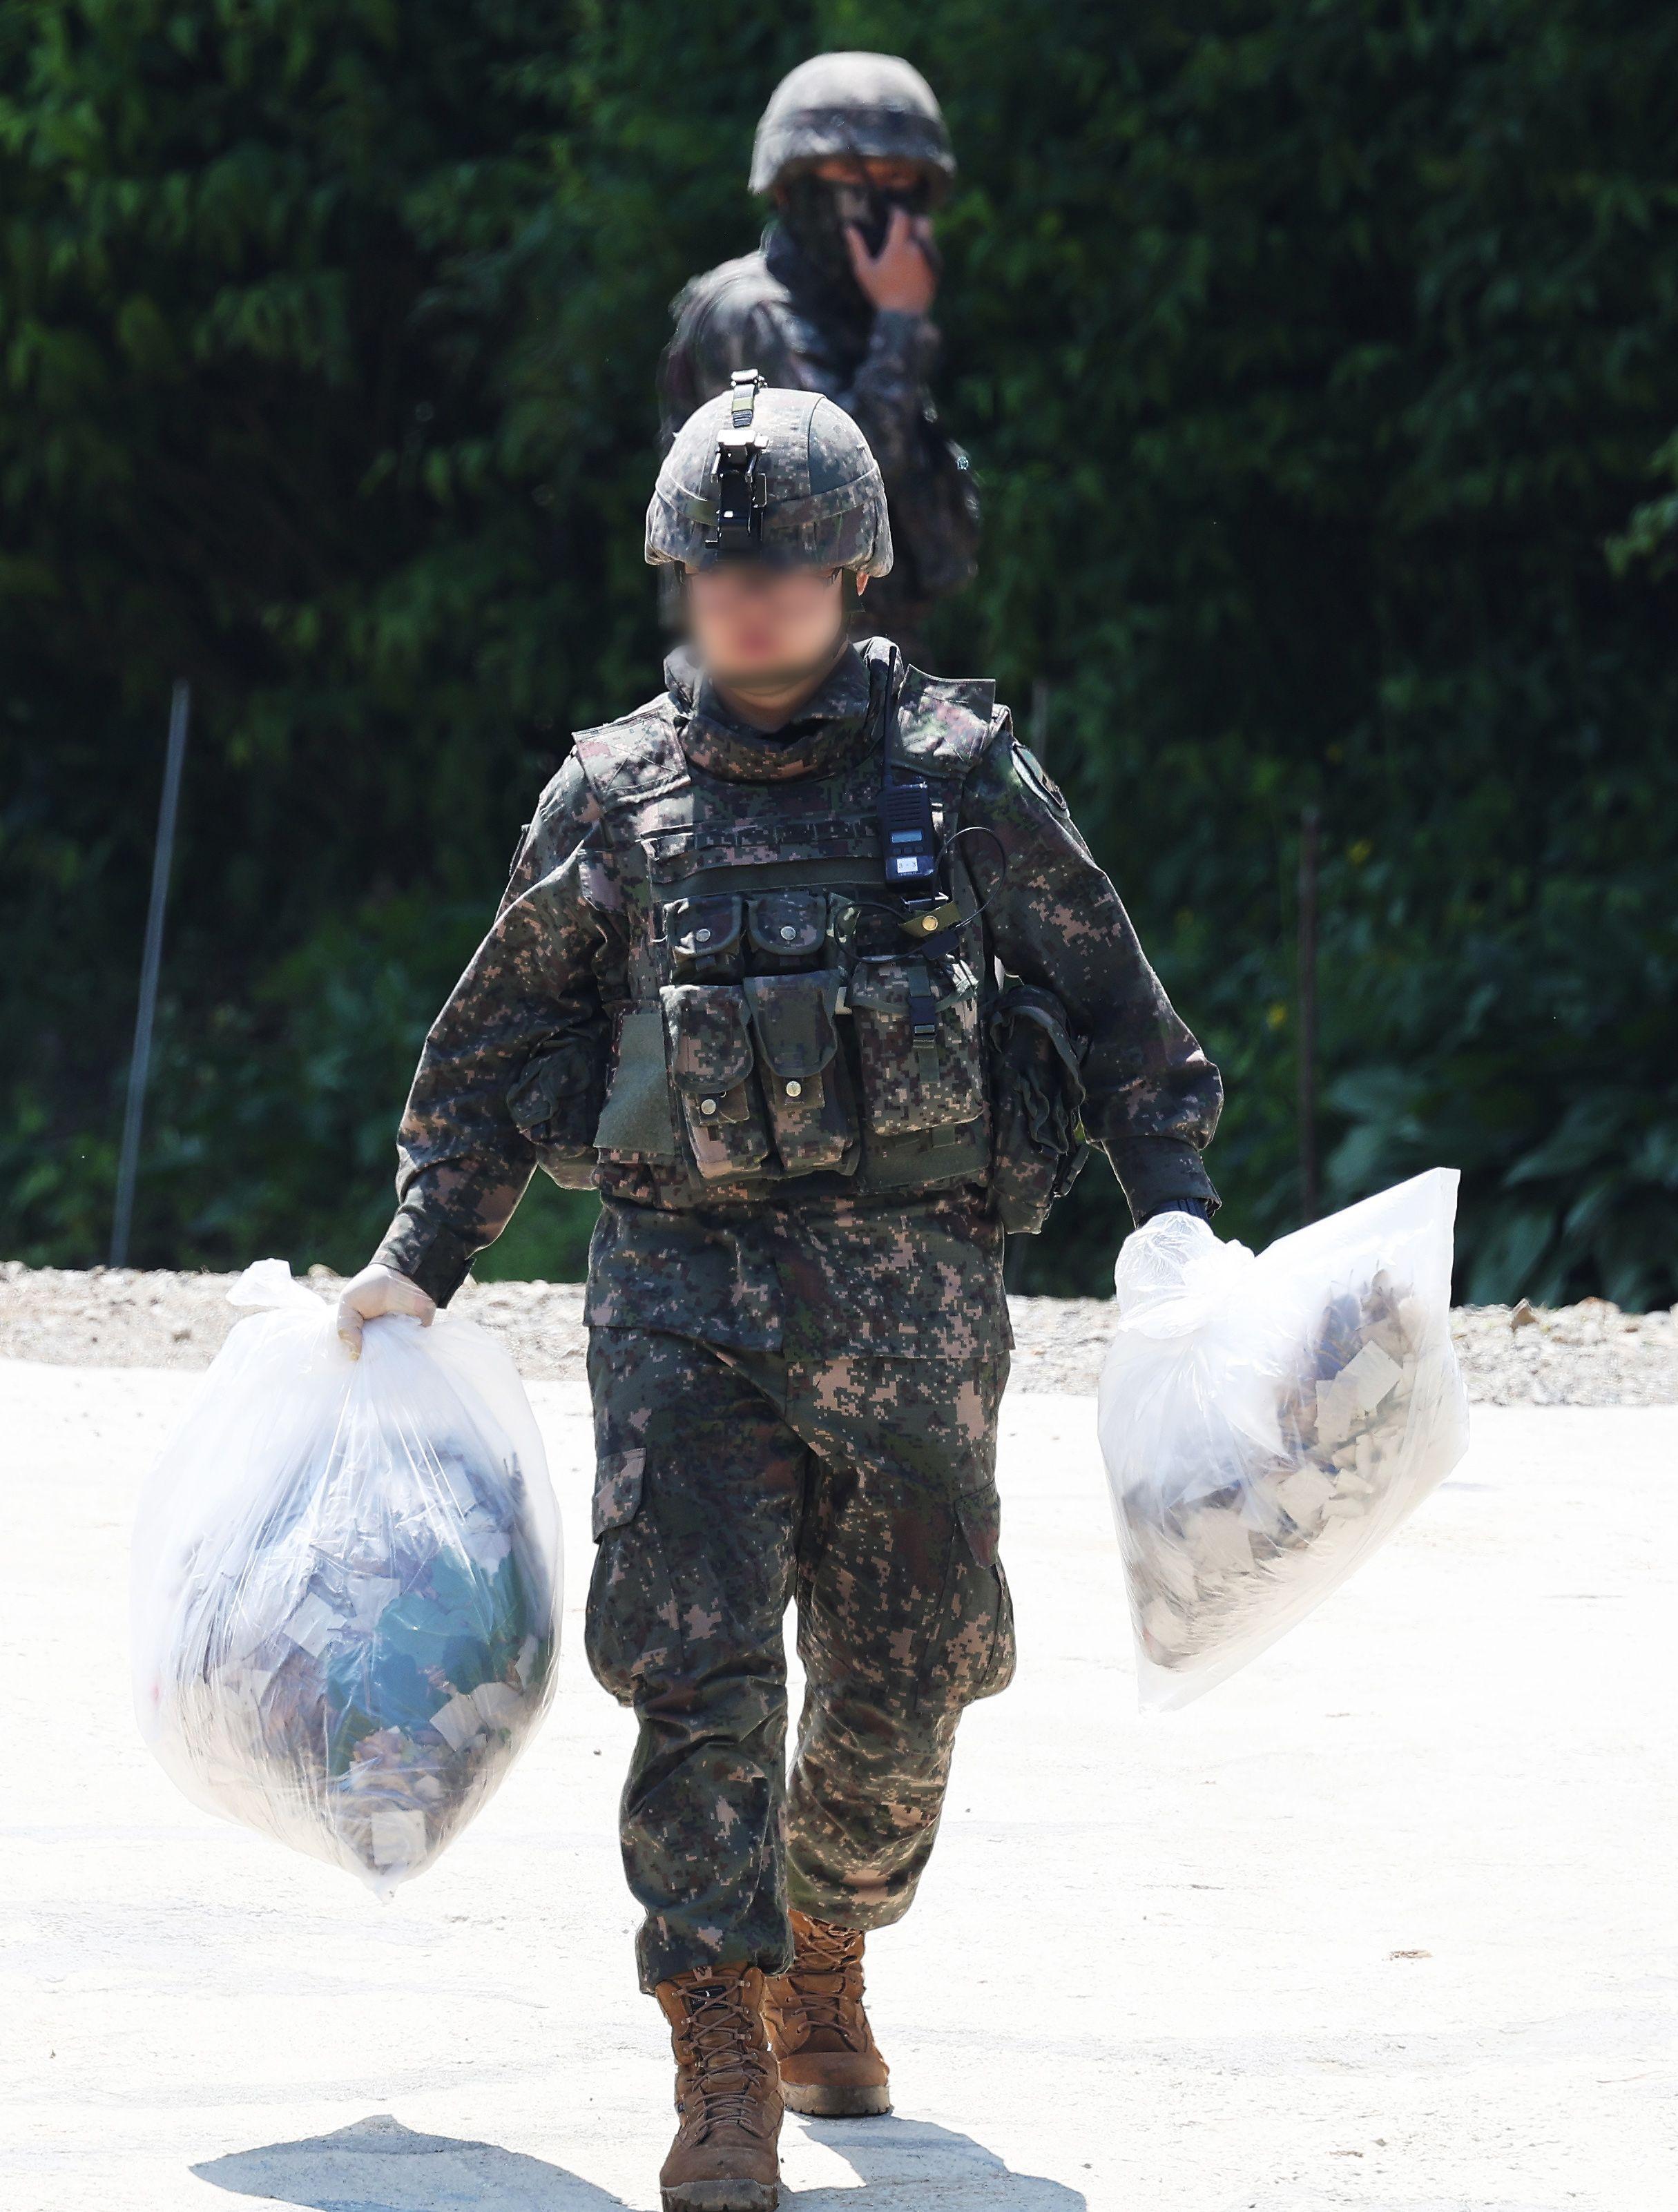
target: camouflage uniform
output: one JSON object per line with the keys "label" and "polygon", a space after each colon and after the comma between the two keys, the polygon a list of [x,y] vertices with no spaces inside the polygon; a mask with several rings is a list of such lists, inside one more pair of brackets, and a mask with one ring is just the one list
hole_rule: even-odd
{"label": "camouflage uniform", "polygon": [[837,402],[861,427],[885,477],[897,556],[895,571],[869,593],[864,628],[891,637],[916,665],[927,666],[921,629],[934,602],[964,586],[975,573],[979,531],[979,503],[966,453],[942,434],[928,386],[939,354],[939,333],[927,316],[874,308],[856,284],[840,228],[823,192],[805,187],[808,166],[828,155],[887,155],[921,162],[938,197],[955,169],[935,100],[916,72],[892,56],[824,55],[800,66],[779,88],[759,127],[751,188],[761,193],[793,186],[757,250],[691,281],[672,305],[676,327],[660,373],[661,411],[666,442],[701,404],[725,390],[734,371],[756,367],[771,386],[819,392]]}
{"label": "camouflage uniform", "polygon": [[[599,1465],[587,1650],[596,1675],[642,1723],[624,1796],[623,1847],[630,1887],[647,1913],[637,1948],[645,1987],[707,1960],[786,1964],[788,1905],[854,1928],[883,1925],[907,1910],[934,1837],[961,1708],[1005,1686],[1013,1668],[1012,1616],[998,1556],[994,1427],[1006,1353],[962,1358],[854,1354],[803,1358],[711,1346],[668,1333],[596,1327],[590,1353]],[[795,1601],[807,1688],[789,1792],[783,1616]]]}
{"label": "camouflage uniform", "polygon": [[[601,1192],[587,1297],[598,1450],[588,1651],[597,1675],[641,1721],[622,1817],[626,1867],[646,1914],[638,1951],[647,1987],[697,1966],[745,1960],[776,1973],[788,1964],[787,1904],[858,1929],[904,1912],[933,1842],[959,1711],[1008,1680],[1013,1631],[997,1547],[994,1425],[1010,1343],[1001,1272],[1006,1226],[1032,1227],[1091,1140],[1108,1151],[1139,1218],[1170,1203],[1216,1203],[1200,1158],[1219,1112],[1219,1079],[1167,1002],[1115,893],[986,684],[931,679],[875,639],[846,649],[807,707],[773,737],[740,726],[682,654],[660,695],[612,726],[581,733],[523,838],[499,918],[429,1034],[401,1130],[400,1209],[378,1257],[446,1300],[510,1216],[535,1168]],[[889,562],[875,485],[834,477],[828,403],[777,394],[762,459],[861,568]],[[924,775],[949,866],[935,898],[918,903],[888,887],[880,804],[883,776]],[[710,527],[716,510],[684,468],[720,416],[661,471],[648,542]],[[810,1691],[788,1785],[781,1615],[795,1601]],[[796,522],[763,556],[810,557]]]}

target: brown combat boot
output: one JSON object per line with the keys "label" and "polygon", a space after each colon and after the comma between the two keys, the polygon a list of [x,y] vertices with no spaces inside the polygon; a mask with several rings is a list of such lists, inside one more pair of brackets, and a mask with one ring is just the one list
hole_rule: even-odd
{"label": "brown combat boot", "polygon": [[763,1978],[757,1969],[735,1965],[695,1969],[658,1985],[656,1997],[672,2027],[677,2067],[678,2133],[660,2173],[663,2212],[774,2212],[779,2202],[778,2138],[783,2108],[763,2021]]}
{"label": "brown combat boot", "polygon": [[811,2116],[844,2117],[884,2114],[891,2110],[888,2068],[877,2047],[863,2006],[863,1933],[793,1911],[795,1956],[789,1973],[765,1984],[763,2013],[772,2050],[780,2065],[782,2100],[793,2111]]}

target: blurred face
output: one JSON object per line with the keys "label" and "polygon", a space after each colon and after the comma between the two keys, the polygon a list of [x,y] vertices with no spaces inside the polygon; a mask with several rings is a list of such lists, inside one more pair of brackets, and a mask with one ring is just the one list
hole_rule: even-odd
{"label": "blurred face", "polygon": [[688,629],[698,661],[716,682],[741,693],[775,692],[824,669],[837,653],[845,632],[841,570],[777,569],[754,561],[738,560],[686,574]]}

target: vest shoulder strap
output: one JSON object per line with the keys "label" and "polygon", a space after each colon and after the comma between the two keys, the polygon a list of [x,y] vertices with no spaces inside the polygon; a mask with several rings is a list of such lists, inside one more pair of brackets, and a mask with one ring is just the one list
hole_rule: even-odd
{"label": "vest shoulder strap", "polygon": [[894,721],[893,761],[933,779],[964,781],[986,750],[992,734],[995,686],[990,678],[937,678],[913,668],[907,671],[898,697]]}
{"label": "vest shoulder strap", "polygon": [[603,814],[609,817],[678,789],[688,781],[689,770],[675,732],[667,697],[660,697],[611,723],[575,733],[572,751]]}

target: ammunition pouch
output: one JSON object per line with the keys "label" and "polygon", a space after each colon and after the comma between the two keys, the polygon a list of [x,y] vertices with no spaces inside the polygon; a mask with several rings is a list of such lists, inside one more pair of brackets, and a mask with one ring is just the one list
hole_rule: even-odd
{"label": "ammunition pouch", "polygon": [[667,985],[661,994],[669,1046],[670,1072],[695,1172],[706,1183],[760,1177],[781,1179],[824,1171],[854,1174],[860,1152],[853,1085],[843,1057],[836,1017],[842,978],[834,970],[748,975],[742,986]]}
{"label": "ammunition pouch", "polygon": [[818,971],[812,974],[751,976],[745,986],[759,1049],[760,1075],[777,1154],[787,1172],[854,1171],[859,1150],[851,1087],[842,1056],[836,1015],[842,981],[836,971]]}
{"label": "ammunition pouch", "polygon": [[976,979],[966,963],[958,959],[912,953],[858,960],[850,978],[849,998],[855,1019],[865,1121],[872,1134],[890,1139],[908,1133],[940,1129],[982,1119],[985,1104]]}
{"label": "ammunition pouch", "polygon": [[670,1051],[669,1066],[695,1167],[702,1182],[733,1181],[762,1168],[770,1149],[764,1105],[757,1080],[748,1005],[744,989],[734,985],[667,985],[661,993]]}
{"label": "ammunition pouch", "polygon": [[821,890],[795,889],[759,893],[745,901],[747,939],[751,952],[751,966],[756,973],[780,973],[790,969],[807,969],[821,963],[829,930],[829,900]]}
{"label": "ammunition pouch", "polygon": [[1055,1200],[1067,1194],[1081,1170],[1089,1151],[1079,1115],[1085,1094],[1081,1076],[1082,1043],[1073,1036],[1060,1001],[1046,991],[1013,981],[1004,991],[990,1016],[992,1113],[991,1205],[1003,1228],[1017,1235],[1039,1232]]}
{"label": "ammunition pouch", "polygon": [[673,975],[678,981],[738,982],[744,970],[744,902],[739,896],[724,896],[677,901],[666,909],[665,927]]}
{"label": "ammunition pouch", "polygon": [[701,1184],[782,1180],[821,1173],[854,1176],[864,1189],[983,1178],[988,1155],[984,1060],[976,977],[963,960],[922,951],[856,959],[851,967],[806,965],[830,945],[831,905],[825,893],[788,892],[685,902],[666,915],[665,937],[673,969],[684,977],[745,963],[739,981],[680,981],[662,985],[656,1008],[632,1005],[623,1021],[611,1088],[594,1140],[614,1158],[668,1158],[667,1114],[653,1094],[659,1086],[673,1103],[681,1153]]}

